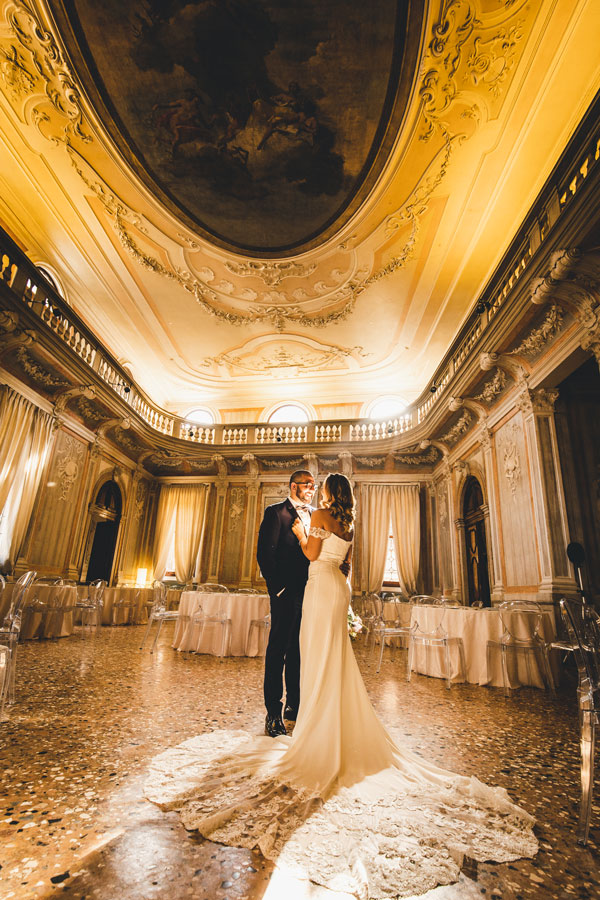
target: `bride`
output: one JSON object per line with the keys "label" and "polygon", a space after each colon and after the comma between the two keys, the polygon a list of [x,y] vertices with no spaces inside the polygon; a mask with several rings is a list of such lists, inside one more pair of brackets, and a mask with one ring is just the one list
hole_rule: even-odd
{"label": "bride", "polygon": [[293,529],[311,565],[304,597],[300,640],[301,662],[301,705],[292,737],[252,737],[243,732],[217,731],[196,737],[154,759],[145,795],[164,809],[179,809],[185,826],[218,843],[260,849],[264,856],[302,877],[361,898],[394,898],[422,893],[436,886],[457,880],[463,857],[501,862],[533,856],[537,850],[532,817],[513,803],[504,789],[488,787],[475,778],[456,775],[427,762],[398,746],[380,723],[369,700],[346,629],[350,589],[338,565],[351,554],[355,505],[351,485],[342,474],[329,474],[323,486],[321,508],[313,514],[308,537],[299,521]]}

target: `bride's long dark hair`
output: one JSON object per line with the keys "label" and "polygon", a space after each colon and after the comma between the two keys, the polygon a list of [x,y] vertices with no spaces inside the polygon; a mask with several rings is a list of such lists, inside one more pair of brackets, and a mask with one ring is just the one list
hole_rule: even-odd
{"label": "bride's long dark hair", "polygon": [[355,500],[351,484],[343,474],[337,473],[330,473],[325,479],[323,487],[330,499],[323,498],[323,505],[343,527],[344,531],[348,532],[353,529],[355,514]]}

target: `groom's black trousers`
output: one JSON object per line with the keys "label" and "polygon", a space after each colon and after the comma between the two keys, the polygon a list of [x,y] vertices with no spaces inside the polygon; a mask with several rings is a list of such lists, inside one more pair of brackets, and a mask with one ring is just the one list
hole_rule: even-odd
{"label": "groom's black trousers", "polygon": [[281,596],[270,596],[271,625],[265,660],[264,693],[265,705],[269,716],[281,715],[283,691],[283,673],[285,668],[286,704],[297,710],[300,702],[300,660],[299,637],[304,589],[304,584],[300,590],[285,589]]}

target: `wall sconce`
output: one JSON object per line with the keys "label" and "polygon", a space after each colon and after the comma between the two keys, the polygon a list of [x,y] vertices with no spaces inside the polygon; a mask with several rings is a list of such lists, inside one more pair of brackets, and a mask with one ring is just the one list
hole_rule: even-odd
{"label": "wall sconce", "polygon": [[438,387],[435,383],[435,380],[433,380],[431,385],[430,387],[430,391],[433,395],[437,391]]}

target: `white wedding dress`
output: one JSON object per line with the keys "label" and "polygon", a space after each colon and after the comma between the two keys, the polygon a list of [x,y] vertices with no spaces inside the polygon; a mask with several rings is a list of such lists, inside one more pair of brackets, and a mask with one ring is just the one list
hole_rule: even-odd
{"label": "white wedding dress", "polygon": [[476,779],[455,775],[400,749],[380,723],[369,700],[347,633],[349,588],[339,567],[348,550],[348,542],[324,530],[312,528],[311,533],[323,539],[319,558],[311,564],[304,598],[301,631],[301,704],[293,737],[253,737],[241,731],[215,731],[195,737],[153,760],[145,796],[165,809],[179,809],[185,826],[220,844],[260,849],[263,854],[296,875],[361,898],[393,898],[417,894],[456,880],[464,857],[502,862],[535,855],[537,848],[532,817],[511,802],[505,789],[488,787]]}

